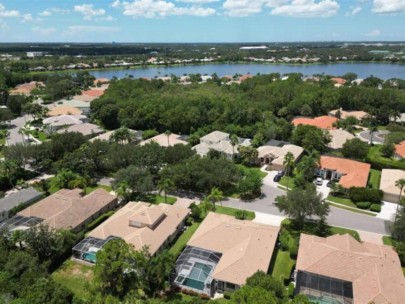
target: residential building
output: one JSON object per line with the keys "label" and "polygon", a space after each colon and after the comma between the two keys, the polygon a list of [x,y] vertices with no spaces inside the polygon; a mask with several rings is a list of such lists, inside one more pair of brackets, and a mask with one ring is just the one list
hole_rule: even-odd
{"label": "residential building", "polygon": [[381,173],[380,185],[379,189],[383,191],[384,193],[383,200],[389,202],[398,203],[400,193],[400,189],[396,185],[396,181],[397,181],[401,179],[405,179],[405,171],[396,169],[383,169]]}
{"label": "residential building", "polygon": [[129,202],[108,219],[88,234],[89,236],[82,241],[73,248],[73,254],[75,258],[94,263],[96,254],[108,241],[115,238],[119,238],[134,246],[137,251],[147,246],[151,256],[162,250],[173,241],[183,228],[190,209],[188,209],[162,203],[157,205],[141,202]]}
{"label": "residential building", "polygon": [[403,304],[405,297],[405,280],[398,255],[391,246],[379,245],[366,242],[359,242],[348,234],[342,235],[335,235],[325,238],[305,234],[301,234],[296,267],[296,294],[303,294],[315,303],[376,304]]}
{"label": "residential building", "polygon": [[283,170],[285,169],[283,164],[285,155],[289,152],[293,153],[294,158],[294,162],[297,163],[301,157],[304,150],[303,148],[283,141],[271,140],[266,145],[262,146],[257,149],[258,153],[258,160],[262,166],[267,164],[270,165],[273,170]]}
{"label": "residential building", "polygon": [[57,192],[34,204],[19,212],[13,217],[1,224],[0,228],[6,227],[10,230],[24,230],[41,223],[47,225],[53,229],[70,229],[74,231],[80,231],[93,220],[105,212],[112,209],[117,205],[118,201],[116,196],[112,195],[103,189],[98,189],[86,195],[83,195],[83,190],[79,189],[62,189]]}
{"label": "residential building", "polygon": [[171,278],[171,283],[181,288],[212,296],[215,292],[234,291],[246,283],[246,279],[259,270],[267,273],[280,228],[244,220],[238,220],[231,216],[214,213],[210,212],[203,221],[188,243],[185,249],[177,260]]}
{"label": "residential building", "polygon": [[335,87],[339,87],[344,86],[347,81],[345,79],[337,77],[332,77],[330,80],[333,82]]}
{"label": "residential building", "polygon": [[338,129],[333,129],[335,130],[330,130],[328,131],[331,139],[330,144],[329,142],[327,146],[331,149],[336,150],[341,149],[346,141],[350,140],[355,138],[355,136],[347,131],[346,130]]}
{"label": "residential building", "polygon": [[63,106],[57,106],[50,108],[48,112],[47,111],[47,116],[52,116],[50,117],[65,115],[81,115],[82,113],[83,112],[79,109],[71,106],[65,106],[61,105]]}
{"label": "residential building", "polygon": [[44,56],[44,53],[43,52],[39,52],[29,51],[31,52],[26,52],[26,56],[29,58],[42,57]]}
{"label": "residential building", "polygon": [[154,142],[161,146],[166,147],[173,146],[177,144],[181,144],[186,145],[188,144],[187,140],[187,136],[171,133],[169,136],[164,133],[158,135],[143,141],[138,144],[142,146],[149,143]]}
{"label": "residential building", "polygon": [[29,188],[20,190],[5,197],[0,200],[0,223],[8,219],[10,211],[16,207],[25,206],[36,201],[42,197],[42,193],[38,191],[31,187]]}
{"label": "residential building", "polygon": [[60,129],[56,132],[60,134],[68,132],[75,132],[80,133],[85,136],[89,136],[92,137],[104,132],[102,128],[97,125],[89,123],[83,123],[81,124],[75,124],[67,127],[63,129]]}
{"label": "residential building", "polygon": [[30,95],[33,90],[39,87],[43,87],[44,85],[44,83],[43,82],[31,81],[32,82],[17,85],[15,88],[10,91],[10,94],[13,95]]}
{"label": "residential building", "polygon": [[90,102],[87,101],[83,101],[79,99],[74,98],[72,99],[63,99],[59,101],[58,100],[58,105],[60,105],[77,108],[78,109],[85,115],[86,115],[90,113]]}
{"label": "residential building", "polygon": [[321,129],[325,129],[329,130],[335,128],[334,124],[336,123],[338,119],[334,117],[326,116],[319,116],[321,117],[310,118],[304,117],[299,117],[295,118],[292,122],[294,126],[303,125],[308,125],[315,126]]}
{"label": "residential building", "polygon": [[[332,117],[337,117],[337,118],[342,119],[346,119],[351,116],[351,117],[355,117],[360,122],[369,117],[369,113],[368,113],[364,111],[346,111],[341,108],[340,109],[336,109],[329,112],[328,115]],[[336,116],[341,116],[339,117]]]}
{"label": "residential building", "polygon": [[233,154],[237,154],[239,150],[239,146],[245,146],[247,147],[251,145],[251,139],[239,138],[238,136],[238,143],[233,146],[230,138],[230,134],[224,132],[218,131],[214,131],[200,138],[200,142],[201,143],[191,148],[198,154],[201,156],[206,156],[210,150],[214,150],[223,153],[227,158],[232,158]]}
{"label": "residential building", "polygon": [[349,159],[342,158],[331,156],[321,156],[320,159],[319,167],[317,170],[317,175],[325,179],[332,180],[339,180],[339,184],[344,188],[348,189],[351,187],[366,187],[370,170],[370,164],[365,163]]}
{"label": "residential building", "polygon": [[[93,142],[97,140],[106,141],[110,141],[112,136],[116,130],[112,130],[114,131],[108,131],[90,139],[90,142]],[[128,130],[131,134],[134,140],[138,142],[139,141],[142,139],[142,131],[137,131],[129,129]]]}
{"label": "residential building", "polygon": [[395,145],[395,158],[400,159],[401,159],[405,158],[405,140],[399,143],[400,144]]}
{"label": "residential building", "polygon": [[82,91],[82,94],[85,95],[91,96],[94,97],[100,97],[104,94],[104,90],[100,89],[89,89],[91,90]]}
{"label": "residential building", "polygon": [[84,115],[59,115],[61,116],[56,116],[47,118],[43,120],[43,124],[46,125],[51,125],[49,126],[56,128],[54,129],[59,129],[68,126],[82,124],[88,121],[88,118]]}

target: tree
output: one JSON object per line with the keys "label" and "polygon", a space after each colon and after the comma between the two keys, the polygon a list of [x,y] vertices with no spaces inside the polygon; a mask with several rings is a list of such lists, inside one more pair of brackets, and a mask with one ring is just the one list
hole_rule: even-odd
{"label": "tree", "polygon": [[380,151],[384,157],[389,158],[390,158],[394,155],[395,151],[395,147],[394,143],[385,141],[387,142],[385,143],[380,147]]}
{"label": "tree", "polygon": [[289,189],[289,181],[292,169],[295,163],[295,159],[294,155],[290,152],[287,152],[285,156],[284,155],[283,165],[286,170],[287,182],[287,192]]}
{"label": "tree", "polygon": [[239,144],[239,139],[237,135],[235,134],[231,134],[230,137],[230,142],[232,146],[232,154],[233,158],[235,154],[235,146]]}
{"label": "tree", "polygon": [[167,145],[169,148],[170,144],[170,135],[172,134],[170,130],[166,130],[164,134],[166,135],[167,139]]}
{"label": "tree", "polygon": [[224,197],[223,192],[216,187],[213,187],[211,190],[210,194],[207,197],[208,200],[211,201],[215,210],[216,203],[221,201]]}
{"label": "tree", "polygon": [[232,293],[230,301],[231,303],[240,304],[277,304],[278,302],[274,294],[260,287],[244,286]]}
{"label": "tree", "polygon": [[97,291],[104,295],[111,295],[120,298],[124,297],[129,290],[136,288],[139,282],[136,270],[135,255],[134,249],[123,240],[121,239],[115,239],[106,243],[103,247],[103,249],[97,252],[97,261],[94,270],[94,284]]}
{"label": "tree", "polygon": [[326,146],[331,140],[329,133],[322,130],[316,127],[308,125],[298,125],[294,131],[292,135],[292,142],[297,145],[302,146],[305,150],[309,151],[316,150],[322,152],[326,150]]}
{"label": "tree", "polygon": [[152,174],[148,170],[131,165],[129,167],[121,169],[116,173],[115,179],[115,184],[125,183],[133,193],[144,193],[152,191],[154,187]]}
{"label": "tree", "polygon": [[302,229],[307,218],[313,216],[317,216],[321,218],[325,218],[329,212],[329,204],[322,200],[322,194],[317,194],[315,185],[311,183],[304,188],[295,188],[290,191],[285,195],[276,197],[276,205],[279,209],[281,211],[285,213],[296,221],[299,228]]}
{"label": "tree", "polygon": [[399,207],[401,205],[401,201],[404,187],[405,187],[405,179],[400,179],[395,182],[395,186],[400,189],[400,191],[397,204],[395,219],[395,221],[397,220]]}
{"label": "tree", "polygon": [[263,183],[263,179],[259,172],[252,170],[248,170],[247,172],[243,172],[242,174],[242,178],[237,185],[238,192],[239,192],[242,199],[252,199],[257,197],[260,196]]}
{"label": "tree", "polygon": [[285,295],[285,288],[283,284],[282,284],[280,280],[274,278],[270,275],[265,274],[263,271],[258,271],[251,276],[252,277],[247,278],[246,283],[247,286],[254,287],[260,287],[266,290],[266,291],[273,292],[277,298],[278,298],[282,299]]}
{"label": "tree", "polygon": [[240,146],[239,149],[239,154],[241,159],[244,164],[249,165],[255,162],[255,161],[258,157],[258,153],[257,149],[253,148],[254,147]]}
{"label": "tree", "polygon": [[11,111],[10,110],[6,108],[7,109],[0,109],[0,125],[4,124],[5,122],[13,119],[13,115]]}
{"label": "tree", "polygon": [[71,189],[72,183],[72,182],[78,178],[78,175],[74,173],[70,170],[65,169],[61,169],[56,175],[52,181],[53,186],[58,188],[61,189]]}
{"label": "tree", "polygon": [[302,175],[307,182],[309,182],[313,180],[315,173],[316,168],[318,167],[319,159],[319,154],[317,151],[313,150],[313,151],[303,157],[301,161],[298,163],[297,168],[298,172]]}
{"label": "tree", "polygon": [[167,192],[168,192],[174,189],[174,185],[173,181],[167,178],[166,178],[159,181],[157,186],[159,194],[160,195],[163,191],[164,193],[164,197],[166,205],[167,203]]}
{"label": "tree", "polygon": [[344,157],[355,159],[362,160],[366,157],[369,150],[369,145],[358,138],[354,138],[354,139],[349,140],[344,143],[341,151]]}
{"label": "tree", "polygon": [[264,135],[260,132],[256,133],[252,140],[252,146],[256,148],[257,148],[263,144],[264,144],[265,140],[265,139]]}
{"label": "tree", "polygon": [[132,143],[132,138],[133,137],[131,132],[128,128],[124,127],[114,131],[110,136],[110,140],[118,144]]}
{"label": "tree", "polygon": [[36,103],[26,103],[22,108],[22,110],[24,113],[32,115],[35,121],[43,112],[43,107],[40,105]]}
{"label": "tree", "polygon": [[122,183],[118,183],[115,187],[115,194],[125,203],[129,201],[130,201],[131,196],[132,192],[126,182],[120,182]]}
{"label": "tree", "polygon": [[88,185],[89,184],[88,179],[82,176],[77,175],[75,179],[69,182],[69,188],[73,189],[77,188],[84,189],[85,192]]}

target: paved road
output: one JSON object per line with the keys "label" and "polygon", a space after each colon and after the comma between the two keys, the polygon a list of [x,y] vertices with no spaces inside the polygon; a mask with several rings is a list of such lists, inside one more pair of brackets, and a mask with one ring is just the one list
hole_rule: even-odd
{"label": "paved road", "polygon": [[[349,211],[339,208],[331,206],[330,213],[328,216],[327,221],[330,225],[335,226],[381,234],[389,234],[388,222],[382,219]],[[262,188],[263,197],[249,202],[245,202],[238,199],[229,198],[223,201],[222,205],[236,208],[280,216],[285,216],[285,214],[281,213],[274,204],[274,199],[279,195],[284,195],[285,191],[265,184]]]}
{"label": "paved road", "polygon": [[[389,131],[376,131],[378,132],[373,132],[373,143],[378,144],[384,144],[385,139],[384,138],[385,135],[389,133]],[[364,140],[368,142],[370,142],[371,139],[371,135],[369,131],[363,131],[358,134],[359,137]]]}
{"label": "paved road", "polygon": [[7,145],[13,145],[19,143],[23,143],[23,139],[22,135],[18,133],[21,127],[24,127],[25,122],[33,118],[29,115],[24,115],[26,116],[19,117],[15,119],[10,122],[11,127],[9,129],[9,133],[10,131],[9,137],[7,140]]}

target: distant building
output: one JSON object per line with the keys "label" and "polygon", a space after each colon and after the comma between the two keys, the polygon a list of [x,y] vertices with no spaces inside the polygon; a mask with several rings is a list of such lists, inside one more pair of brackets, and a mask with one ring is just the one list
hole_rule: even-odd
{"label": "distant building", "polygon": [[328,131],[331,139],[330,144],[329,142],[327,146],[331,149],[336,150],[341,149],[346,142],[347,141],[355,138],[355,136],[347,131],[345,130],[337,129],[333,129],[335,130],[330,130]]}
{"label": "distant building", "polygon": [[169,136],[164,133],[158,135],[143,141],[138,144],[142,146],[149,143],[154,142],[161,146],[166,147],[173,146],[177,144],[181,144],[186,145],[188,144],[187,140],[187,136],[184,136],[172,133]]}
{"label": "distant building", "polygon": [[338,119],[334,117],[326,116],[322,116],[313,118],[303,117],[299,117],[295,118],[292,122],[294,126],[303,125],[309,125],[317,127],[321,129],[333,129],[335,128],[334,123],[336,123]]}
{"label": "distant building", "polygon": [[[370,116],[369,113],[368,113],[364,111],[346,111],[341,108],[339,109],[332,110],[327,114],[332,117],[336,117],[340,119],[346,119],[351,116],[352,117],[354,117],[361,122],[362,121]],[[338,117],[339,115],[340,112],[340,117]]]}
{"label": "distant building", "polygon": [[100,134],[104,132],[102,128],[97,125],[89,123],[83,123],[81,124],[75,124],[62,129],[60,129],[56,132],[60,134],[72,132],[83,134],[81,135],[92,137]]}
{"label": "distant building", "polygon": [[267,46],[263,45],[259,46],[246,46],[240,47],[240,50],[264,50],[268,48]]}
{"label": "distant building", "polygon": [[284,170],[284,163],[283,165],[285,155],[289,152],[293,154],[294,158],[294,162],[297,163],[301,157],[304,150],[303,148],[283,141],[271,140],[265,145],[258,148],[258,157],[261,165],[269,164],[273,170]]}
{"label": "distant building", "polygon": [[42,57],[44,56],[44,53],[42,52],[35,52],[29,51],[31,52],[26,52],[26,56],[29,58]]}
{"label": "distant building", "polygon": [[38,191],[31,187],[32,188],[23,189],[9,195],[1,199],[0,200],[0,222],[1,222],[9,218],[9,214],[11,210],[17,207],[27,205],[38,200],[38,199],[42,197],[42,193]]}

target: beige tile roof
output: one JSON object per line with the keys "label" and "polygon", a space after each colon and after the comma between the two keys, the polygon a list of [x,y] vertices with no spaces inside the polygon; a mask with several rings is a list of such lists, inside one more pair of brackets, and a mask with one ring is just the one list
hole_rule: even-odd
{"label": "beige tile roof", "polygon": [[304,150],[303,148],[292,144],[286,143],[280,147],[278,146],[271,146],[267,145],[257,148],[258,152],[258,156],[259,158],[263,157],[270,156],[275,159],[271,162],[274,164],[278,164],[283,165],[284,160],[284,156],[289,152],[291,152],[294,156],[295,160],[299,158],[303,152]]}
{"label": "beige tile roof", "polygon": [[[142,202],[129,202],[106,221],[88,234],[90,236],[102,239],[106,239],[110,236],[120,237],[128,243],[134,245],[136,249],[141,249],[144,245],[149,246],[149,252],[153,255],[176,230],[178,226],[188,215],[188,209],[183,208],[166,204],[153,205]],[[140,214],[144,213],[149,215],[144,217],[146,222],[152,222],[156,215],[163,213],[165,216],[157,226],[152,229],[147,226],[138,228],[130,225],[130,221],[140,218]]]}
{"label": "beige tile roof", "polygon": [[339,179],[339,184],[345,188],[356,187],[366,187],[370,170],[370,164],[365,163],[343,158],[328,156],[320,156],[320,166],[322,169],[326,169],[338,172],[338,173],[345,174]]}
{"label": "beige tile roof", "polygon": [[220,131],[214,131],[210,133],[200,138],[202,139],[199,140],[215,142],[219,142],[223,140],[229,139],[230,134]]}
{"label": "beige tile roof", "polygon": [[31,81],[32,82],[17,85],[16,88],[12,89],[10,92],[10,94],[19,94],[30,95],[32,91],[33,90],[38,87],[43,87],[45,83],[41,82]]}
{"label": "beige tile roof", "polygon": [[183,140],[181,135],[175,134],[173,133],[169,135],[169,140],[166,134],[163,133],[149,139],[143,141],[138,144],[142,146],[144,145],[152,142],[152,141],[164,147],[173,146],[177,144],[182,144],[187,145],[188,143],[187,141]]}
{"label": "beige tile roof", "polygon": [[345,119],[349,117],[350,116],[352,116],[359,120],[361,120],[366,118],[370,115],[367,112],[363,111],[347,111],[340,109],[337,109],[330,111],[328,114],[332,116],[335,116],[338,111],[340,110],[341,114],[341,119]]}
{"label": "beige tile roof", "polygon": [[368,304],[372,302],[376,304],[400,304],[404,303],[405,295],[405,279],[403,274],[398,256],[392,247],[364,242],[360,243],[348,234],[342,235],[336,235],[326,238],[322,238],[305,234],[301,234],[296,269],[298,271],[304,271],[346,281],[352,282],[353,290],[354,304]]}
{"label": "beige tile roof", "polygon": [[105,131],[100,127],[97,125],[89,123],[81,123],[83,124],[78,124],[72,125],[68,127],[65,129],[61,129],[56,132],[58,133],[73,132],[77,132],[83,134],[84,136],[95,135],[96,135],[101,133]]}
{"label": "beige tile roof", "polygon": [[395,184],[399,179],[405,179],[405,171],[396,169],[383,169],[381,173],[381,176],[380,185],[379,189],[385,192],[386,193],[394,195],[399,196],[400,192],[400,188],[396,187]]}
{"label": "beige tile roof", "polygon": [[80,109],[70,106],[58,106],[51,108],[47,115],[50,116],[70,115],[78,115],[82,114],[82,111]]}
{"label": "beige tile roof", "polygon": [[279,230],[280,228],[247,221],[238,220],[231,216],[213,213],[209,213],[188,243],[188,245],[223,253],[221,258],[213,273],[213,278],[219,280],[241,285],[245,283],[247,278],[254,274],[258,269],[267,272],[271,259]]}
{"label": "beige tile roof", "polygon": [[117,202],[117,198],[113,195],[109,194],[105,189],[97,189],[86,196],[82,196],[82,189],[77,189],[71,190],[63,189],[35,204],[21,211],[18,214],[23,216],[36,217],[43,219],[44,223],[55,229],[64,228],[70,228],[74,230],[79,227],[84,222],[99,212],[105,207],[111,204],[115,205]]}
{"label": "beige tile roof", "polygon": [[354,135],[344,130],[338,129],[334,129],[336,130],[329,130],[329,134],[331,135],[331,141],[328,145],[329,148],[334,149],[340,149],[342,148],[344,143],[348,140],[354,139],[355,137]]}

